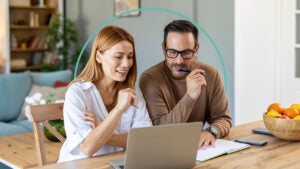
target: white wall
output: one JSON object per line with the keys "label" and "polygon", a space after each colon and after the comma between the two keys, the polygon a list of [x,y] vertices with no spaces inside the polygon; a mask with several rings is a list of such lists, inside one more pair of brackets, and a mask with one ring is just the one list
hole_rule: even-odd
{"label": "white wall", "polygon": [[222,75],[224,83],[227,79],[226,93],[229,103],[229,109],[234,121],[235,117],[234,106],[234,76],[234,68],[233,64],[234,56],[234,0],[228,0],[224,1],[216,0],[195,0],[196,3],[195,18],[198,24],[205,28],[216,44],[220,52],[225,65],[226,73],[226,79],[222,68],[222,64],[218,56],[216,51],[206,37],[204,37],[203,32],[200,32],[200,50],[198,60],[208,63],[218,68],[219,71]]}
{"label": "white wall", "polygon": [[[161,45],[163,34],[163,29],[166,24],[175,19],[180,18],[175,15],[161,11],[152,10],[150,11],[141,11],[141,15],[137,17],[126,17],[120,18],[109,23],[111,25],[117,25],[126,29],[134,36],[135,40],[138,64],[138,75],[151,66],[163,60],[164,58],[162,54]],[[114,4],[112,0],[103,0],[99,1],[95,0],[84,1],[80,0],[67,0],[67,17],[74,21],[78,24],[78,29],[80,33],[81,44],[83,45],[92,33],[98,29],[103,24],[114,16],[113,10],[114,8]],[[193,8],[194,0],[187,0],[183,1],[173,0],[167,0],[163,1],[159,0],[141,0],[141,8],[161,8],[175,11],[184,15],[189,18],[193,18],[194,12]],[[91,47],[92,41],[89,44]]]}
{"label": "white wall", "polygon": [[[234,38],[233,40],[234,32],[234,22],[233,16],[234,10],[234,0],[221,1],[219,0],[162,0],[140,0],[141,4],[141,8],[161,8],[171,10],[179,13],[193,20],[206,30],[217,45],[222,55],[227,73],[227,95],[229,102],[230,111],[234,119],[234,98],[234,83],[233,76],[234,68],[233,64],[234,54]],[[151,66],[163,60],[164,58],[161,48],[161,44],[163,37],[163,29],[166,24],[175,19],[182,19],[175,15],[159,11],[142,11],[140,17],[134,17],[120,18],[110,23],[110,24],[122,26],[131,33],[135,39],[138,64],[138,75]],[[75,21],[78,27],[81,43],[82,46],[90,35],[102,24],[109,19],[113,17],[113,0],[88,0],[84,1],[80,0],[67,0],[67,18]],[[198,59],[217,67],[221,74],[223,75],[221,63],[214,48],[205,35],[201,31],[199,34],[199,39],[201,46]]]}
{"label": "white wall", "polygon": [[235,69],[235,102],[235,125],[258,120],[262,120],[262,115],[266,110],[268,105],[278,99],[278,79],[279,65],[278,43],[279,39],[279,20],[280,9],[278,5],[279,0],[235,0],[235,57],[234,61]]}

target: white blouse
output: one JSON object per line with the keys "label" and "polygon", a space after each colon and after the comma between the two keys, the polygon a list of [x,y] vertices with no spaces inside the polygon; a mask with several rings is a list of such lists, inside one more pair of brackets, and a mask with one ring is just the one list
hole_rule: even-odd
{"label": "white blouse", "polygon": [[[58,162],[68,161],[78,159],[85,158],[89,157],[87,155],[81,152],[78,146],[92,130],[92,126],[88,125],[84,118],[84,112],[88,111],[95,113],[100,123],[108,116],[108,112],[100,95],[95,85],[91,82],[78,82],[72,84],[67,91],[64,104],[64,125],[66,132],[67,138],[62,147],[60,151],[60,154]],[[141,92],[138,87],[136,90],[137,94],[136,102],[137,108],[130,106],[122,115],[119,123],[114,131],[115,134],[128,133],[130,128],[137,127],[143,127],[152,126],[151,120],[150,120],[144,99]],[[114,147],[109,145],[105,145],[99,149],[93,156],[110,153],[117,151],[122,151],[125,149],[120,147]]]}

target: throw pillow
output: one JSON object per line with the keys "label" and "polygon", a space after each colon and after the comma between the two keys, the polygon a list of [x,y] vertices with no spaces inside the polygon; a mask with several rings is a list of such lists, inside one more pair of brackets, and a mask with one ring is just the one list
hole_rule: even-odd
{"label": "throw pillow", "polygon": [[17,119],[21,111],[24,100],[29,91],[31,86],[31,82],[30,73],[28,72],[25,72],[21,73],[12,73],[1,75],[0,76],[0,121],[9,122]]}
{"label": "throw pillow", "polygon": [[63,87],[68,86],[69,83],[68,82],[60,81],[55,81],[54,86],[55,88],[59,87]]}
{"label": "throw pillow", "polygon": [[56,88],[45,86],[32,85],[32,87],[29,93],[24,102],[21,114],[20,115],[18,118],[18,120],[22,120],[29,117],[27,113],[28,111],[28,107],[29,103],[27,102],[36,102],[32,104],[42,104],[59,102],[63,102],[67,88],[68,87],[60,87]]}
{"label": "throw pillow", "polygon": [[70,82],[72,79],[72,71],[70,70],[61,70],[63,71],[47,72],[31,72],[32,80],[33,84],[34,84],[42,86],[52,86],[53,88],[54,82],[60,80],[58,81]]}

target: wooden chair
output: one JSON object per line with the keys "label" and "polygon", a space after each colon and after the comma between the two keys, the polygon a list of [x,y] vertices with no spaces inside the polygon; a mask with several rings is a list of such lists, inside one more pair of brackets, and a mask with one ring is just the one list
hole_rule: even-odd
{"label": "wooden chair", "polygon": [[46,137],[44,135],[43,130],[41,124],[42,124],[55,136],[63,143],[65,139],[61,134],[51,127],[51,126],[48,122],[48,120],[53,120],[62,119],[63,117],[63,103],[52,103],[54,104],[35,105],[31,105],[29,106],[29,110],[31,117],[33,125],[36,148],[36,149],[38,160],[38,166],[42,166],[46,164],[47,164],[46,155],[45,145],[45,141]]}

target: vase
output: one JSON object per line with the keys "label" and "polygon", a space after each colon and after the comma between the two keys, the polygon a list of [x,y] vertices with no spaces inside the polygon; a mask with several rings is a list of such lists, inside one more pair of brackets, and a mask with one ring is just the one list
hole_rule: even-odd
{"label": "vase", "polygon": [[40,7],[44,7],[44,0],[39,0],[39,5]]}

